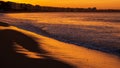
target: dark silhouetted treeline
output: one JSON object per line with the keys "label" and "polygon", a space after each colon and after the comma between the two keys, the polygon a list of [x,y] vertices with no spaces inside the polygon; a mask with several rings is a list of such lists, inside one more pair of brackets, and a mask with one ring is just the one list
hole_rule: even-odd
{"label": "dark silhouetted treeline", "polygon": [[88,8],[70,8],[56,7],[50,7],[46,6],[34,5],[22,3],[18,3],[7,1],[9,2],[0,1],[0,12],[120,12],[120,10],[110,10],[112,9],[108,10],[97,10],[96,7]]}

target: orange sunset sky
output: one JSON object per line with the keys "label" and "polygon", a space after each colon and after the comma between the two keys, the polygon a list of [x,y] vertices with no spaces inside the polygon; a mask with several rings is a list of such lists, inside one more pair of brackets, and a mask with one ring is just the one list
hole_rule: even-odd
{"label": "orange sunset sky", "polygon": [[93,7],[97,7],[99,9],[120,9],[120,0],[2,0],[5,1],[10,1],[22,3],[29,3],[35,5],[35,4],[43,6],[47,6],[62,7],[73,7],[84,8]]}

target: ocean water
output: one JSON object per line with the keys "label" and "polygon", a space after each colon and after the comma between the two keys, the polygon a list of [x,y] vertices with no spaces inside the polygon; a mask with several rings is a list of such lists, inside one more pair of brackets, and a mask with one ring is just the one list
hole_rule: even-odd
{"label": "ocean water", "polygon": [[42,34],[47,36],[52,37],[61,41],[69,43],[75,44],[89,48],[90,48],[103,51],[106,52],[114,53],[115,54],[119,54],[120,56],[120,13],[66,13],[68,12],[61,13],[63,12],[59,13],[52,12],[50,13],[1,13],[0,16],[0,21],[7,22],[10,24],[14,25],[21,28],[35,32],[39,34]]}

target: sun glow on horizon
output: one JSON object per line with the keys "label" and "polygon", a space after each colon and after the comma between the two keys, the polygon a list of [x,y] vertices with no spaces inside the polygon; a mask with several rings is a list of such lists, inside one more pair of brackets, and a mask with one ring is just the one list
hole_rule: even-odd
{"label": "sun glow on horizon", "polygon": [[31,0],[2,0],[5,1],[11,1],[21,3],[29,3],[34,5],[38,4],[36,5],[47,6],[62,7],[71,7],[84,8],[93,7],[97,7],[99,9],[120,9],[120,4],[119,6],[120,0],[103,0],[105,1],[101,0],[61,0],[63,1],[59,0],[33,0],[35,1]]}

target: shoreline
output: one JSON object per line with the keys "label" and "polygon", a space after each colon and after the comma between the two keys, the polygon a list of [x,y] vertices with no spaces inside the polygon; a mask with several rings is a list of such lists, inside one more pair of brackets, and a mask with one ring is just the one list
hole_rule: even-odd
{"label": "shoreline", "polygon": [[[42,35],[50,38],[52,38],[62,42],[73,44],[78,46],[81,46],[89,49],[97,50],[98,51],[104,52],[109,54],[115,55],[120,57],[120,49],[108,48],[107,47],[97,47],[97,46],[93,46],[97,44],[94,44],[92,45],[93,44],[83,43],[83,42],[76,42],[76,41],[70,39],[67,39],[67,38],[62,38],[62,37],[56,35],[53,35],[48,32],[42,29],[42,28],[44,28],[44,27],[38,28],[36,26],[29,26],[29,27],[32,27],[33,29],[36,29],[39,30],[37,32],[28,28],[25,27],[23,26],[17,26],[17,27],[30,31],[34,32],[40,35]],[[26,26],[28,25],[26,24]],[[38,32],[39,31],[39,32]],[[99,45],[99,44],[98,45]]]}
{"label": "shoreline", "polygon": [[11,12],[7,11],[8,12],[2,11],[4,12],[0,12],[1,13],[66,13],[64,12],[69,13],[120,13],[120,11],[109,11],[111,12],[107,11],[108,12],[104,11],[84,11],[76,12],[72,12],[60,11],[56,11],[58,12],[54,11],[49,12],[47,11],[34,11],[36,12],[32,11],[34,12],[30,11],[32,12],[26,11],[21,12],[17,11],[9,11]]}
{"label": "shoreline", "polygon": [[[31,58],[26,58],[26,59],[27,60],[23,60],[21,59],[25,59],[25,58],[25,57],[20,58],[21,55],[16,56],[16,58],[12,58],[15,55],[17,54],[12,54],[12,56],[7,57],[7,59],[8,57],[11,61],[11,59],[16,59],[15,61],[18,61],[16,64],[21,65],[20,66],[17,66],[17,68],[23,67],[22,66],[26,67],[28,67],[22,63],[18,63],[19,62],[18,60],[20,60],[22,62],[24,61],[26,63],[24,64],[28,64],[29,66],[31,68],[30,66],[34,66],[33,67],[37,65],[39,67],[48,68],[53,67],[51,68],[56,68],[56,65],[59,68],[104,68],[102,67],[109,68],[119,68],[120,64],[119,66],[120,61],[119,63],[120,58],[117,56],[106,53],[99,51],[91,49],[90,49],[83,47],[72,44],[59,41],[54,39],[50,37],[45,37],[47,36],[37,34],[33,32],[26,30],[24,30],[20,28],[15,27],[10,25],[11,26],[0,26],[0,30],[3,31],[4,34],[2,35],[6,35],[9,37],[5,37],[7,38],[10,37],[11,39],[14,39],[14,37],[12,38],[11,37],[15,32],[16,37],[17,36],[19,37],[16,40],[19,46],[20,45],[24,45],[23,47],[29,44],[28,48],[27,46],[28,51],[30,48],[30,52],[31,50],[36,51],[33,47],[30,46],[34,45],[35,46],[37,45],[40,46],[40,50],[48,51],[46,52],[48,53],[44,53],[38,52],[41,54],[37,56],[42,56],[43,58],[33,60],[35,59]],[[36,45],[32,44],[30,44],[29,43],[30,40],[31,39],[33,39],[30,43],[32,43],[34,41],[38,42],[37,43]],[[31,56],[33,56],[35,55],[28,52],[25,51],[27,53],[22,55],[24,55],[29,54],[27,55],[31,54]],[[30,39],[27,39],[26,40],[26,42],[22,42],[25,41],[25,37]],[[9,54],[9,51],[8,53],[6,52],[8,51],[4,52],[3,53]],[[10,63],[13,63],[15,62],[12,60],[13,61],[11,62],[10,60]],[[8,33],[6,34],[6,29]],[[33,61],[35,63],[30,63]],[[25,36],[24,38],[21,36]],[[8,44],[8,45],[10,44],[6,43],[4,44]],[[22,53],[24,53],[24,50],[23,51]],[[11,34],[12,34],[12,35],[8,35]],[[2,55],[3,56],[6,54]],[[2,60],[4,61],[3,58]],[[48,64],[47,66],[45,65]],[[28,42],[27,40],[28,40],[29,40]],[[20,64],[23,64],[23,65],[22,65]],[[42,64],[44,65],[41,65]]]}
{"label": "shoreline", "polygon": [[[67,38],[62,38],[61,36],[54,35],[49,33],[49,32],[46,31],[46,30],[43,30],[44,27],[38,28],[36,26],[29,26],[29,27],[33,27],[33,29],[37,29],[38,31],[35,31],[30,29],[23,26],[16,26],[20,28],[25,29],[25,30],[31,31],[36,33],[40,35],[42,35],[50,38],[56,39],[56,40],[61,41],[61,42],[70,43],[70,44],[74,44],[78,46],[81,46],[89,49],[97,50],[97,51],[101,51],[102,52],[108,53],[114,55],[120,56],[120,50],[119,49],[114,49],[114,48],[101,47],[100,48],[96,46],[92,46],[97,44],[93,44],[93,45],[92,44],[84,43],[83,42],[76,42],[76,41]],[[40,31],[38,32],[38,31]],[[26,24],[27,25],[27,24]],[[99,45],[99,44],[98,45]]]}

